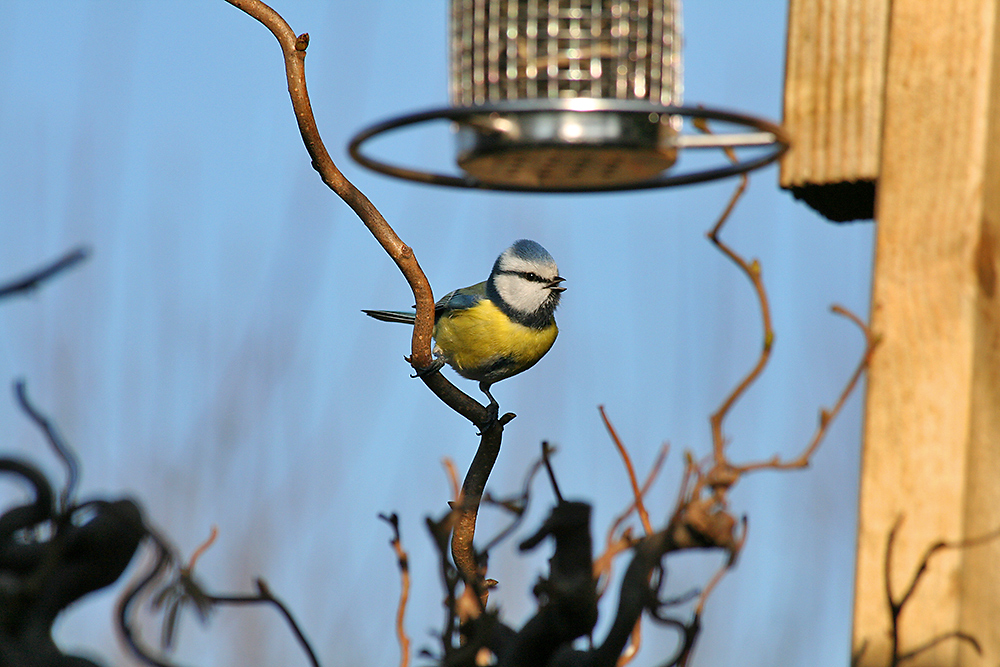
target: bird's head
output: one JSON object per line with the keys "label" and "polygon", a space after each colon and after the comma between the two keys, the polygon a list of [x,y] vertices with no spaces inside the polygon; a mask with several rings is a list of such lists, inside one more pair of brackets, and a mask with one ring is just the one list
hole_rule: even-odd
{"label": "bird's head", "polygon": [[497,258],[487,284],[487,290],[490,297],[498,302],[498,306],[514,319],[533,327],[541,328],[547,325],[559,301],[561,293],[566,289],[561,284],[564,280],[558,273],[557,266],[550,254],[539,244],[530,240],[518,240]]}

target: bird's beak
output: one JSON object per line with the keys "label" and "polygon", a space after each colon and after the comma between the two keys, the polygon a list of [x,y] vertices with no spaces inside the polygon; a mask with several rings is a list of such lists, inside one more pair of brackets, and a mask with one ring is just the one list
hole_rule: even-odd
{"label": "bird's beak", "polygon": [[562,292],[567,289],[559,284],[565,281],[565,279],[559,276],[555,276],[557,277],[545,286],[552,291],[557,292]]}

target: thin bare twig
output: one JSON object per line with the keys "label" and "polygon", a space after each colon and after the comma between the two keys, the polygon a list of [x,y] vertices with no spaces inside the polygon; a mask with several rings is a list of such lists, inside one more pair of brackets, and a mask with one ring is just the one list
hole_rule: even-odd
{"label": "thin bare twig", "polygon": [[408,667],[410,656],[410,641],[404,627],[405,613],[408,600],[410,585],[410,577],[408,556],[401,543],[398,514],[393,513],[388,516],[379,513],[379,518],[388,523],[393,528],[393,536],[390,543],[397,557],[397,561],[401,579],[401,589],[396,618],[396,632],[401,654],[400,659],[400,667]]}
{"label": "thin bare twig", "polygon": [[[266,603],[275,607],[283,616],[313,667],[321,667],[316,655],[294,617],[282,601],[275,597],[262,577],[256,579],[257,594],[247,595],[231,595],[225,596],[208,594],[197,584],[190,567],[182,567],[175,580],[165,586],[154,598],[154,604],[168,599],[172,609],[167,612],[175,617],[184,599],[192,601],[203,617],[212,606],[222,604],[238,605]],[[126,589],[117,605],[118,626],[126,643],[135,655],[143,662],[154,667],[176,667],[171,663],[162,659],[142,644],[133,628],[131,620],[134,606],[152,584],[160,578],[176,558],[168,544],[158,533],[147,526],[146,534],[156,549],[156,560],[150,569]],[[213,541],[217,532],[214,528],[208,540],[196,550],[189,562],[191,568]],[[172,623],[176,618],[167,621]]]}
{"label": "thin bare twig", "polygon": [[542,454],[541,458],[545,468],[553,490],[554,495],[559,503],[563,503],[563,497],[559,488],[552,465],[551,464],[550,455],[553,451],[550,447],[548,441],[543,441],[541,446],[542,450]]}
{"label": "thin bare twig", "polygon": [[460,501],[460,487],[458,477],[458,472],[454,460],[449,457],[442,458],[442,464],[445,469],[448,479],[451,492],[452,502],[457,503]]}
{"label": "thin bare twig", "polygon": [[90,253],[89,249],[84,247],[76,247],[49,265],[22,277],[0,286],[0,298],[11,296],[16,294],[29,292],[39,287],[42,283],[74,266],[87,258]]}
{"label": "thin bare twig", "polygon": [[281,600],[274,596],[266,582],[263,578],[258,577],[255,581],[257,588],[257,595],[208,596],[214,604],[224,604],[237,605],[266,603],[272,605],[280,612],[291,629],[300,645],[307,655],[312,667],[321,667],[318,659],[309,642],[291,612]]}
{"label": "thin bare twig", "polygon": [[190,558],[186,569],[189,571],[193,571],[199,558],[214,544],[218,536],[218,529],[216,525],[211,525],[209,537],[193,552]]}
{"label": "thin bare twig", "polygon": [[726,573],[734,567],[736,558],[744,545],[748,534],[747,528],[748,524],[747,518],[744,516],[742,522],[742,532],[735,546],[731,551],[729,557],[720,567],[709,582],[701,592],[695,610],[695,614],[700,617],[702,614],[708,598]]}
{"label": "thin bare twig", "polygon": [[[535,474],[544,466],[551,472],[551,466],[547,464],[548,458],[556,449],[543,442],[543,456],[538,459],[530,466],[522,487],[521,493],[515,498],[503,501],[490,499],[491,503],[501,506],[515,515],[514,520],[483,546],[482,553],[487,554],[510,535],[520,524],[526,514],[531,495],[531,487]],[[489,498],[485,495],[484,500]]]}
{"label": "thin bare twig", "polygon": [[748,183],[747,174],[741,174],[740,181],[722,214],[707,236],[716,247],[734,263],[738,266],[751,282],[757,296],[762,317],[763,343],[756,363],[731,392],[716,411],[710,417],[713,446],[713,455],[717,466],[726,463],[727,459],[724,450],[726,444],[723,432],[723,422],[733,406],[762,373],[770,357],[774,338],[769,305],[762,279],[760,265],[757,259],[749,262],[738,254],[720,238],[720,232],[738,201],[744,193]]}
{"label": "thin bare twig", "polygon": [[50,445],[67,469],[67,482],[60,494],[60,498],[58,511],[62,513],[66,512],[70,506],[78,483],[79,475],[79,464],[75,455],[59,435],[51,421],[35,408],[28,398],[26,384],[23,379],[15,380],[15,394],[22,409],[44,433]]}
{"label": "thin bare twig", "polygon": [[806,448],[794,459],[783,461],[777,455],[771,459],[766,461],[736,466],[736,470],[741,473],[767,469],[772,470],[797,469],[807,467],[826,434],[829,426],[842,409],[847,399],[854,390],[864,371],[869,365],[879,340],[859,317],[840,305],[831,305],[831,311],[847,318],[859,328],[865,336],[865,351],[832,408],[821,410],[818,427]]}
{"label": "thin bare twig", "polygon": [[[669,443],[664,443],[661,447],[647,476],[639,490],[638,496],[644,498],[652,484],[655,480],[662,468],[670,449]],[[614,519],[607,533],[606,542],[609,545],[616,541],[615,535],[620,527],[636,509],[635,495],[627,508]]]}
{"label": "thin bare twig", "polygon": [[654,531],[649,516],[642,499],[642,495],[631,459],[626,449],[606,414],[603,406],[597,406],[602,420],[612,439],[625,465],[633,493],[635,507],[646,535],[652,534]]}

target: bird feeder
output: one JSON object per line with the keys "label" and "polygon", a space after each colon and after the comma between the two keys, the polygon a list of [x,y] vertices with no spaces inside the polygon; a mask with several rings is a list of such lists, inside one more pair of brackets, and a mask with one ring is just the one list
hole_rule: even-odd
{"label": "bird feeder", "polygon": [[[744,172],[777,159],[789,146],[780,128],[766,121],[737,113],[682,105],[681,17],[678,0],[452,0],[450,14],[450,107],[412,114],[376,124],[355,136],[348,150],[358,162],[379,172],[426,183],[501,190],[561,192],[637,189],[696,182]],[[455,139],[458,176],[402,167],[378,160],[360,150],[365,141],[388,131],[437,120],[451,121]],[[718,165],[677,171],[686,149],[751,148],[756,153],[733,164],[718,150]],[[685,131],[685,119],[703,118],[736,131],[713,134]]]}

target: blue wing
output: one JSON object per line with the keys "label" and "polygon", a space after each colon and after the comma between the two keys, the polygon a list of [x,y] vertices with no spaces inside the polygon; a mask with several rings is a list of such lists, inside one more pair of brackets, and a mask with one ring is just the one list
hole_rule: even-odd
{"label": "blue wing", "polygon": [[447,294],[438,301],[435,306],[435,312],[436,318],[448,313],[468,309],[474,306],[486,298],[486,284],[485,281],[475,285],[453,291]]}
{"label": "blue wing", "polygon": [[[435,320],[443,315],[473,307],[486,297],[485,281],[476,285],[452,291],[436,302],[435,307]],[[413,312],[373,310],[362,310],[365,314],[382,321],[409,324],[413,324],[415,317]]]}

